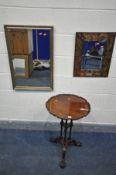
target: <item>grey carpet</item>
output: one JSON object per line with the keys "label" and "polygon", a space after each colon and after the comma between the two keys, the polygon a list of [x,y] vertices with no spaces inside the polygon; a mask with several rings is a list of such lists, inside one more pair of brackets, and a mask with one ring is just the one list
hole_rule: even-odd
{"label": "grey carpet", "polygon": [[78,138],[82,143],[82,147],[78,147],[72,146],[68,147],[66,158],[66,168],[62,170],[59,166],[59,161],[61,158],[61,145],[49,142],[49,137],[58,135],[58,132],[40,131],[19,130],[11,129],[0,129],[0,175],[116,175],[116,133],[76,133],[78,132],[73,133],[73,137],[77,139]]}

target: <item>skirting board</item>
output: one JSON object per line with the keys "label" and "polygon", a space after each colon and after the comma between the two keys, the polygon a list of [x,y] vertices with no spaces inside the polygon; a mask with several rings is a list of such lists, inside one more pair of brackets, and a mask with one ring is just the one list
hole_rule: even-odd
{"label": "skirting board", "polygon": [[[1,120],[0,123],[0,129],[20,129],[24,130],[22,129],[29,130],[38,130],[59,131],[60,129],[60,124],[57,122],[42,122],[36,121],[38,122],[28,121],[13,121],[15,120],[11,121]],[[102,124],[96,124],[80,123],[82,124],[78,123],[74,123],[73,130],[75,132],[103,132],[116,133],[116,125]]]}

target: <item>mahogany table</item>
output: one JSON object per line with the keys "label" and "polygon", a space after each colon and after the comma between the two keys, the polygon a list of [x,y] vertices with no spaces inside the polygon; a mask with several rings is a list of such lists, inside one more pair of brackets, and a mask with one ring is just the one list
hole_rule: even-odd
{"label": "mahogany table", "polygon": [[87,100],[81,97],[75,95],[69,94],[60,94],[55,96],[54,96],[49,99],[46,103],[46,107],[49,112],[50,113],[55,116],[61,119],[60,126],[61,124],[60,136],[59,136],[55,138],[51,138],[50,140],[51,142],[60,143],[63,145],[62,148],[62,159],[60,162],[60,167],[63,168],[64,168],[66,163],[65,162],[65,157],[67,146],[70,145],[81,146],[81,142],[79,141],[77,141],[71,138],[72,128],[73,124],[73,120],[77,120],[82,118],[86,116],[87,116],[90,111],[90,105],[87,101]]}

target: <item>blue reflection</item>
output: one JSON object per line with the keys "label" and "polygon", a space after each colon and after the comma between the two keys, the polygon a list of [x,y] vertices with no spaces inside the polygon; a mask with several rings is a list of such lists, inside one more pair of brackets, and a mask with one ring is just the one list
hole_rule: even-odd
{"label": "blue reflection", "polygon": [[102,67],[104,53],[104,49],[107,43],[107,40],[98,41],[94,41],[86,40],[83,43],[83,52],[82,56],[81,69],[89,69],[87,70],[91,69],[89,70],[94,69],[101,69]]}

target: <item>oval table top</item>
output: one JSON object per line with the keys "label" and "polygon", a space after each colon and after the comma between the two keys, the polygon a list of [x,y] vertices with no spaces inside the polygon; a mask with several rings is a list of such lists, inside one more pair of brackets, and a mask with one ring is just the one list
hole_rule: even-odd
{"label": "oval table top", "polygon": [[87,116],[90,111],[90,105],[87,100],[79,96],[70,94],[60,94],[55,96],[54,96],[49,99],[48,100],[46,103],[46,107],[49,112],[50,113],[55,116],[61,119],[68,119],[77,120],[86,116]]}

